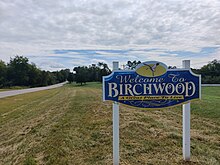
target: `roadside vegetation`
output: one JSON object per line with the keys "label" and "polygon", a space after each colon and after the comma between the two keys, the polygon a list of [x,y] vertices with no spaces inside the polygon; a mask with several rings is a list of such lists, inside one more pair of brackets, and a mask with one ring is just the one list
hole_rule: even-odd
{"label": "roadside vegetation", "polygon": [[3,91],[16,90],[22,89],[26,89],[29,87],[25,86],[10,86],[12,87],[0,88],[0,92]]}
{"label": "roadside vegetation", "polygon": [[206,65],[205,64],[202,68],[198,69],[192,69],[194,73],[201,74],[202,79],[202,83],[205,84],[220,84],[220,61],[215,59],[216,60],[214,60],[210,62]]}
{"label": "roadside vegetation", "polygon": [[[83,165],[91,165],[95,164],[100,165],[112,164],[112,102],[102,102],[102,84],[93,82],[83,85],[72,83],[56,89],[48,90],[0,99],[0,164],[13,164],[17,165],[23,164],[27,165],[34,164],[62,165],[66,164]],[[220,161],[220,101],[220,87],[202,87],[202,100],[192,101],[191,130],[191,162],[187,163],[182,160],[182,115],[181,106],[160,110],[152,111],[140,110],[122,105],[120,105],[120,160],[122,165],[163,164],[188,164],[217,165]]]}
{"label": "roadside vegetation", "polygon": [[[88,66],[79,66],[75,67],[71,70],[69,69],[65,69],[58,71],[51,72],[49,71],[45,71],[40,69],[33,63],[30,64],[28,58],[21,56],[17,56],[11,59],[9,63],[7,64],[0,60],[0,88],[6,89],[10,89],[15,86],[19,86],[23,88],[32,87],[45,86],[67,81],[71,82],[69,83],[75,82],[81,84],[85,84],[88,82],[102,82],[102,77],[110,74],[111,71],[107,64],[102,62],[98,62],[98,64],[92,64]],[[214,60],[205,65],[200,69],[192,69],[192,71],[198,74],[201,74],[202,78],[202,84],[220,84],[220,61]],[[141,63],[141,61],[127,61],[127,64],[123,68],[133,70],[137,65]],[[177,66],[169,66],[168,69],[175,69]]]}
{"label": "roadside vegetation", "polygon": [[71,70],[67,69],[53,72],[41,70],[36,65],[32,63],[30,65],[28,58],[21,56],[16,56],[15,58],[11,58],[10,62],[7,64],[0,60],[0,88],[14,88],[14,86],[26,87],[32,87],[45,86],[54,84],[66,81],[67,78]]}
{"label": "roadside vegetation", "polygon": [[4,62],[0,60],[0,88],[5,90],[8,89],[14,88],[16,87],[14,86],[27,88],[28,87],[35,87],[51,85],[58,83],[60,83],[68,80],[71,84],[74,81],[81,84],[88,82],[97,82],[97,81],[101,82],[102,80],[102,76],[105,76],[111,73],[111,71],[108,66],[108,65],[102,62],[100,62],[97,64],[93,64],[87,67],[88,66],[82,66],[74,67],[72,71],[69,70],[71,69],[65,69],[58,71],[51,72],[49,71],[45,71],[40,69],[33,63],[29,63],[29,61],[27,57],[19,56],[15,56],[15,58],[11,58],[9,63],[7,64]]}

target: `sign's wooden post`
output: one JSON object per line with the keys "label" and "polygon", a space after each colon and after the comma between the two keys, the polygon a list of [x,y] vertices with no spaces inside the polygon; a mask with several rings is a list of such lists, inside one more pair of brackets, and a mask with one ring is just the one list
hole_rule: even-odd
{"label": "sign's wooden post", "polygon": [[[117,102],[113,102],[113,165],[119,165],[119,157],[120,159],[119,152],[119,103]],[[118,70],[119,68],[119,62],[113,62],[113,71]]]}
{"label": "sign's wooden post", "polygon": [[[185,104],[183,104],[182,112],[183,118],[183,159],[186,161],[190,161],[190,102],[189,102]],[[190,69],[190,60],[183,60],[182,63],[183,68],[188,69]]]}

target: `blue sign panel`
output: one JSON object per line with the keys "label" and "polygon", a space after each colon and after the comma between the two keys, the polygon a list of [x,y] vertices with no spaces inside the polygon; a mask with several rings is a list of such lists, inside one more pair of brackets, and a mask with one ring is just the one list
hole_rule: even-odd
{"label": "blue sign panel", "polygon": [[122,70],[114,71],[111,75],[103,77],[103,100],[110,100],[122,103],[128,105],[136,107],[149,109],[156,108],[160,108],[172,106],[186,102],[193,99],[197,99],[201,97],[201,80],[200,75],[195,74],[189,69],[167,69],[166,65],[160,62],[154,61],[142,63],[136,67],[136,70]]}

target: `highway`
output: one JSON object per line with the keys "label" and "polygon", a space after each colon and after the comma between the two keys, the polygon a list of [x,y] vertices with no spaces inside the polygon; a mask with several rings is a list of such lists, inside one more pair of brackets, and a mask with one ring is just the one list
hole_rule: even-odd
{"label": "highway", "polygon": [[64,82],[62,83],[61,83],[49,86],[41,87],[29,88],[27,89],[13,90],[0,92],[0,98],[4,98],[6,97],[13,96],[21,94],[29,93],[39,91],[50,89],[51,89],[55,88],[60,87],[67,83],[68,82]]}

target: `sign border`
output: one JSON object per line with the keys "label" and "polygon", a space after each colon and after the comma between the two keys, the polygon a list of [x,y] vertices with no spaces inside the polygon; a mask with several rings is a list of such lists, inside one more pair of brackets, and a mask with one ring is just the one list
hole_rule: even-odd
{"label": "sign border", "polygon": [[[195,98],[184,102],[166,107],[156,108],[146,108],[136,107],[129,105],[121,103],[122,104],[130,107],[142,109],[140,110],[156,110],[166,108],[174,107],[176,106],[185,104],[191,101],[192,101],[196,100],[201,99],[201,75],[197,74],[196,74],[190,69],[180,68],[176,68],[178,69],[167,69],[167,73],[169,71],[188,71],[194,76],[198,77],[199,79],[199,98]],[[107,101],[105,98],[105,85],[104,80],[108,78],[109,78],[114,75],[114,72],[130,72],[132,73],[137,71],[134,70],[114,70],[110,75],[104,76],[102,78],[103,86],[102,84],[103,101]],[[107,100],[109,101],[111,101],[111,100]],[[118,103],[120,103],[119,101]]]}

